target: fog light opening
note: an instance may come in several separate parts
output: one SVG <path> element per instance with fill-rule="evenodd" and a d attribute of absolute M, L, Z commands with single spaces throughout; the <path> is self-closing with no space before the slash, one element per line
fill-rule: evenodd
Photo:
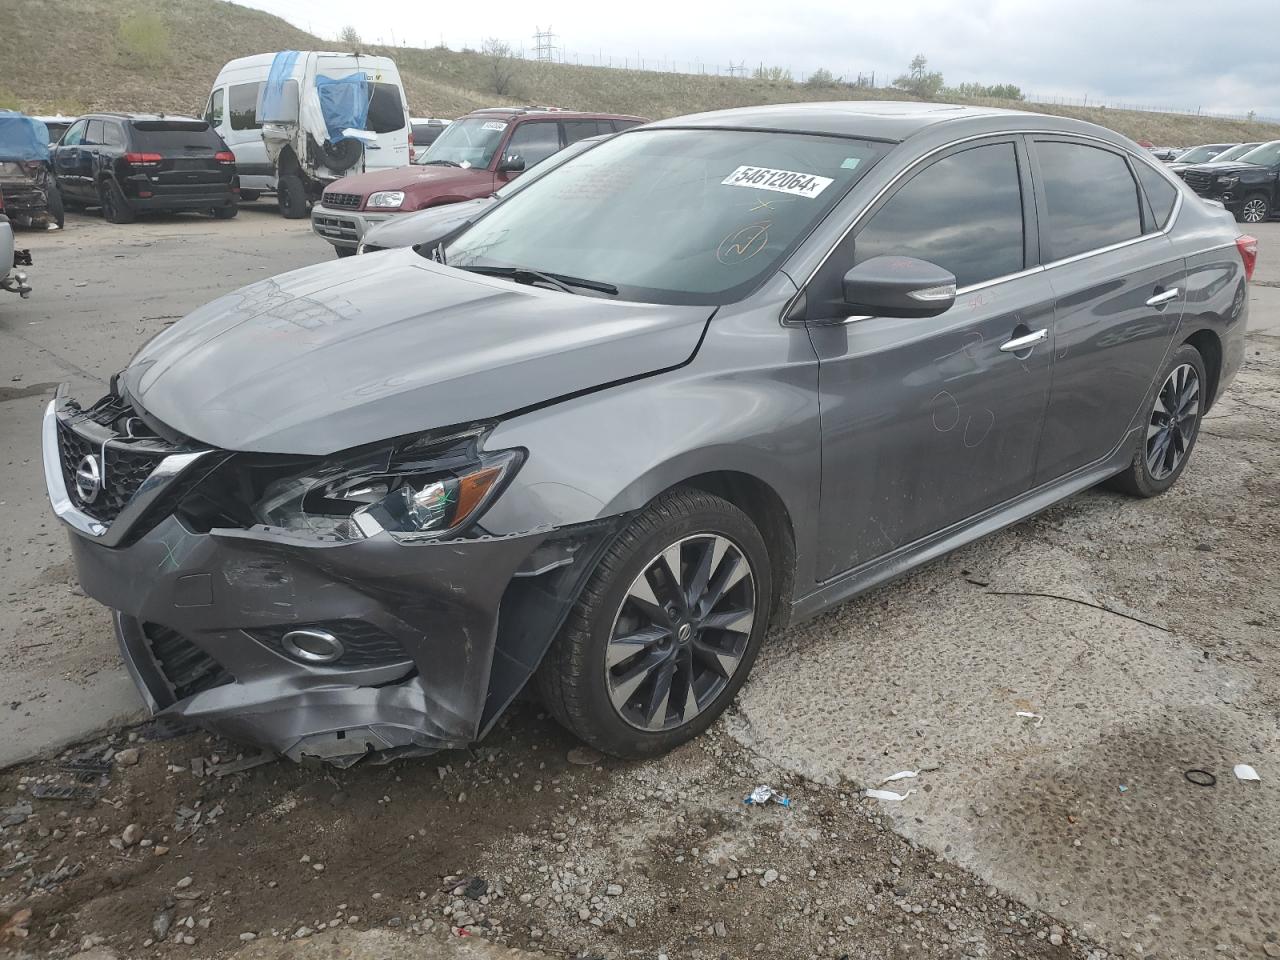
<path fill-rule="evenodd" d="M 303 629 L 288 632 L 280 639 L 284 651 L 292 657 L 302 662 L 310 664 L 322 664 L 331 663 L 339 659 L 344 654 L 344 648 L 340 640 L 332 634 L 322 630 Z"/>

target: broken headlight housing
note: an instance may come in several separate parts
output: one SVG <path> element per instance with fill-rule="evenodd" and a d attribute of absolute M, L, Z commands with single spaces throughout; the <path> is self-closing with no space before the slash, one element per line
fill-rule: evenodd
<path fill-rule="evenodd" d="M 477 520 L 503 489 L 523 461 L 523 450 L 481 451 L 484 428 L 440 438 L 431 436 L 362 449 L 345 458 L 325 460 L 308 473 L 274 481 L 254 509 L 263 524 L 324 541 L 353 543 L 386 532 L 401 541 L 433 540 L 460 534 Z"/>

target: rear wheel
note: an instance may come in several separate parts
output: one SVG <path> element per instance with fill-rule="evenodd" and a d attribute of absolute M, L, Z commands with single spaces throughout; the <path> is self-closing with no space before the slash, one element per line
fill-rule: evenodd
<path fill-rule="evenodd" d="M 281 214 L 287 219 L 302 219 L 308 215 L 305 185 L 300 177 L 296 175 L 281 175 L 278 181 L 278 201 Z"/>
<path fill-rule="evenodd" d="M 224 220 L 228 220 L 236 217 L 238 213 L 238 205 L 234 203 L 230 203 L 220 207 L 212 208 L 211 213 L 215 219 Z"/>
<path fill-rule="evenodd" d="M 661 496 L 632 521 L 605 553 L 539 668 L 536 681 L 544 703 L 560 723 L 592 746 L 617 757 L 636 758 L 661 754 L 703 732 L 723 712 L 747 677 L 766 631 L 772 599 L 771 567 L 763 539 L 748 517 L 726 500 L 694 489 L 677 489 Z"/>
<path fill-rule="evenodd" d="M 1174 353 L 1164 369 L 1160 386 L 1147 419 L 1147 426 L 1130 465 L 1109 482 L 1112 486 L 1130 495 L 1147 498 L 1162 494 L 1174 484 L 1187 464 L 1197 439 L 1201 418 L 1208 400 L 1206 389 L 1207 379 L 1203 358 L 1193 345 L 1185 344 Z"/>
<path fill-rule="evenodd" d="M 1258 193 L 1247 196 L 1241 206 L 1237 218 L 1240 222 L 1249 223 L 1260 223 L 1266 221 L 1270 215 L 1270 207 L 1268 198 L 1264 194 Z"/>
<path fill-rule="evenodd" d="M 129 204 L 118 184 L 113 180 L 104 180 L 99 187 L 99 197 L 104 219 L 111 223 L 120 224 L 132 223 L 136 218 L 136 213 Z"/>

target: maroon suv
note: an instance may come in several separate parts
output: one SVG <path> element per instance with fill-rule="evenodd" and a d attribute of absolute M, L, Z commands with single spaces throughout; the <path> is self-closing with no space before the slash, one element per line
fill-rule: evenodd
<path fill-rule="evenodd" d="M 647 122 L 643 117 L 577 112 L 530 107 L 526 108 L 494 108 L 477 110 L 449 124 L 431 146 L 410 166 L 344 177 L 328 185 L 312 213 L 313 230 L 334 245 L 339 256 L 353 255 L 368 228 L 397 214 L 445 204 L 489 196 L 502 185 L 574 141 L 619 131 Z"/>

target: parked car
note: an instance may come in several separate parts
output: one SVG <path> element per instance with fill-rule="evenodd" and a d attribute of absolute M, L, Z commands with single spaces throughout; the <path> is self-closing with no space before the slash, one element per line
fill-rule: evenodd
<path fill-rule="evenodd" d="M 1211 164 L 1219 164 L 1235 160 L 1262 144 L 1258 142 L 1238 144 L 1223 151 L 1204 163 Z M 1202 165 L 1197 163 L 1189 163 L 1178 160 L 1171 162 L 1167 165 L 1169 170 L 1180 175 L 1184 170 L 1193 165 Z"/>
<path fill-rule="evenodd" d="M 313 231 L 334 245 L 338 257 L 353 255 L 369 226 L 413 210 L 491 196 L 495 190 L 577 140 L 627 129 L 646 122 L 643 118 L 609 114 L 568 112 L 534 108 L 496 108 L 475 111 L 449 125 L 415 166 L 346 177 L 330 185 L 312 212 Z"/>
<path fill-rule="evenodd" d="M 435 141 L 451 121 L 447 119 L 429 118 L 410 118 L 411 138 L 410 153 L 411 162 L 417 162 L 417 158 L 423 154 Z"/>
<path fill-rule="evenodd" d="M 357 253 L 370 253 L 442 240 L 474 220 L 482 213 L 496 203 L 527 187 L 560 165 L 605 141 L 608 137 L 598 136 L 577 141 L 547 159 L 525 174 L 505 184 L 490 196 L 429 208 L 371 225 L 357 249 Z"/>
<path fill-rule="evenodd" d="M 206 212 L 217 219 L 230 219 L 237 215 L 239 191 L 233 153 L 204 119 L 148 114 L 103 113 L 83 116 L 70 127 L 53 151 L 53 163 L 59 190 L 68 206 L 98 206 L 109 223 L 131 223 L 142 213 L 192 211 Z"/>
<path fill-rule="evenodd" d="M 48 140 L 50 147 L 54 146 L 65 132 L 74 122 L 77 117 L 68 117 L 59 114 L 55 115 L 38 116 L 33 118 L 45 124 L 48 134 Z"/>
<path fill-rule="evenodd" d="M 220 70 L 210 94 L 205 116 L 229 144 L 239 168 L 243 199 L 255 200 L 265 193 L 276 194 L 283 217 L 301 220 L 327 184 L 347 173 L 402 167 L 410 162 L 408 113 L 403 87 L 395 62 L 387 57 L 308 51 L 284 51 L 232 59 Z"/>
<path fill-rule="evenodd" d="M 1262 223 L 1272 217 L 1280 200 L 1277 194 L 1277 184 L 1280 180 L 1280 139 L 1260 145 L 1231 162 L 1189 166 L 1180 173 L 1186 184 L 1202 197 L 1219 202 L 1242 223 Z"/>
<path fill-rule="evenodd" d="M 736 695 L 770 626 L 797 622 L 1105 480 L 1139 498 L 1168 491 L 1188 465 L 1202 419 L 1241 366 L 1255 246 L 1222 210 L 1200 202 L 1134 142 L 1101 127 L 1067 118 L 944 104 L 851 102 L 758 106 L 667 120 L 619 134 L 503 201 L 445 245 L 442 263 L 421 247 L 304 268 L 254 284 L 202 307 L 145 344 L 99 402 L 79 404 L 60 388 L 44 419 L 44 473 L 55 512 L 68 527 L 80 585 L 110 609 L 129 670 L 151 709 L 287 755 L 351 764 L 373 751 L 419 754 L 478 741 L 530 680 L 552 715 L 598 750 L 628 758 L 661 753 L 705 730 Z"/>
<path fill-rule="evenodd" d="M 1189 148 L 1175 158 L 1174 163 L 1189 164 L 1195 164 L 1207 162 L 1213 159 L 1219 154 L 1238 144 L 1232 143 L 1220 143 L 1216 144 L 1205 144 Z"/>
<path fill-rule="evenodd" d="M 29 251 L 16 249 L 12 226 L 4 212 L 4 198 L 0 193 L 0 290 L 18 294 L 24 299 L 30 296 L 31 290 L 27 275 L 17 268 L 32 264 Z"/>
<path fill-rule="evenodd" d="M 60 196 L 54 186 L 51 170 L 47 128 L 37 119 L 12 111 L 0 110 L 0 195 L 4 201 L 10 225 L 51 229 L 63 226 L 64 214 Z"/>
<path fill-rule="evenodd" d="M 1176 159 L 1179 154 L 1185 152 L 1184 148 L 1176 147 L 1157 147 L 1152 149 L 1152 154 L 1155 158 L 1167 163 Z"/>

